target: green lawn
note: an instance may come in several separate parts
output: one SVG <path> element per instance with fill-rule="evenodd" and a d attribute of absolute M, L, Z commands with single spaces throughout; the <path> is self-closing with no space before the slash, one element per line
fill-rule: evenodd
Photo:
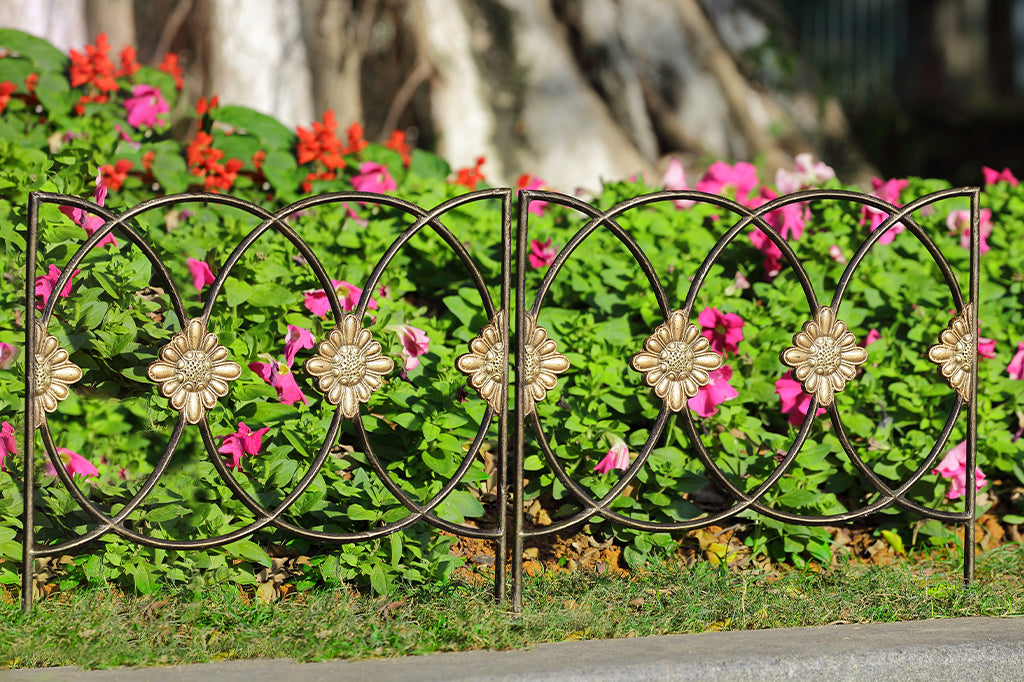
<path fill-rule="evenodd" d="M 503 605 L 494 605 L 486 582 L 473 585 L 459 582 L 416 588 L 385 598 L 334 590 L 294 593 L 282 602 L 262 606 L 233 590 L 203 594 L 194 598 L 124 596 L 112 590 L 73 591 L 39 602 L 33 614 L 23 616 L 15 603 L 0 605 L 0 622 L 8 623 L 0 637 L 0 667 L 154 665 L 238 658 L 289 657 L 302 660 L 383 657 L 485 648 L 506 649 L 571 639 L 620 638 L 713 630 L 770 628 L 974 616 L 1010 616 L 1024 613 L 1024 547 L 1010 544 L 979 557 L 976 582 L 963 588 L 956 559 L 941 557 L 878 567 L 851 564 L 821 573 L 793 571 L 779 574 L 721 569 L 700 562 L 691 568 L 669 564 L 629 577 L 602 577 L 591 574 L 547 574 L 525 579 L 524 613 L 515 616 Z"/>

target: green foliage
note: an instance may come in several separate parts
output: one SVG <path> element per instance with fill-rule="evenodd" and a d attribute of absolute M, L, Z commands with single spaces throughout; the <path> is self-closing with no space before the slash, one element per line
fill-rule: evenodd
<path fill-rule="evenodd" d="M 58 444 L 96 464 L 100 475 L 74 479 L 83 495 L 103 513 L 118 514 L 160 469 L 167 468 L 143 506 L 127 515 L 128 528 L 155 538 L 191 540 L 232 534 L 253 524 L 252 503 L 273 511 L 323 454 L 325 462 L 281 519 L 316 533 L 364 533 L 397 522 L 408 514 L 395 489 L 420 504 L 433 501 L 479 435 L 491 452 L 498 450 L 498 426 L 483 423 L 484 407 L 454 363 L 487 320 L 480 292 L 454 251 L 428 226 L 394 253 L 371 294 L 378 305 L 363 321 L 400 369 L 403 365 L 402 325 L 424 330 L 431 343 L 415 369 L 395 371 L 360 411 L 369 439 L 365 445 L 349 420 L 322 450 L 334 413 L 306 374 L 292 367 L 306 401 L 287 404 L 247 363 L 280 363 L 289 325 L 309 329 L 319 342 L 334 325 L 332 312 L 319 318 L 305 306 L 305 293 L 322 287 L 283 229 L 269 229 L 254 240 L 225 277 L 208 325 L 244 368 L 227 395 L 207 415 L 212 443 L 189 426 L 173 454 L 165 452 L 177 418 L 144 371 L 179 326 L 161 275 L 123 227 L 112 231 L 120 245 L 94 248 L 79 263 L 70 298 L 58 298 L 49 328 L 86 374 L 48 422 Z M 725 507 L 721 493 L 694 452 L 700 444 L 731 485 L 748 494 L 770 477 L 798 431 L 781 411 L 775 384 L 785 370 L 778 357 L 812 313 L 792 266 L 771 278 L 745 232 L 728 244 L 701 284 L 692 275 L 735 219 L 712 205 L 679 210 L 669 201 L 634 207 L 616 219 L 648 257 L 674 309 L 693 294 L 692 322 L 708 307 L 743 318 L 743 341 L 725 356 L 737 394 L 708 416 L 673 417 L 659 438 L 650 434 L 661 404 L 626 362 L 664 318 L 649 283 L 622 240 L 602 226 L 580 243 L 548 288 L 538 319 L 572 363 L 553 393 L 536 407 L 544 432 L 527 437 L 527 494 L 562 519 L 580 507 L 543 459 L 541 436 L 562 468 L 596 499 L 610 491 L 618 474 L 595 472 L 612 435 L 624 439 L 634 454 L 647 446 L 651 456 L 611 509 L 640 522 L 675 523 Z M 214 107 L 198 118 L 131 129 L 122 103 L 136 84 L 153 84 L 180 117 L 173 79 L 151 68 L 120 78 L 110 101 L 74 109 L 83 88 L 70 88 L 64 56 L 32 38 L 4 29 L 0 77 L 19 86 L 0 117 L 0 270 L 11 285 L 0 290 L 0 342 L 21 347 L 28 192 L 35 189 L 91 197 L 98 170 L 110 181 L 121 159 L 132 166 L 105 202 L 115 212 L 168 192 L 219 188 L 275 211 L 307 194 L 351 189 L 362 163 L 381 163 L 397 183 L 396 195 L 428 209 L 462 192 L 444 161 L 420 149 L 405 166 L 396 150 L 373 144 L 345 147 L 343 168 L 308 153 L 308 130 L 296 134 L 266 116 L 238 107 Z M 954 302 L 925 246 L 905 231 L 891 243 L 874 246 L 850 283 L 839 314 L 860 341 L 878 329 L 861 374 L 836 398 L 848 440 L 877 475 L 894 487 L 920 466 L 953 405 L 953 396 L 926 355 L 949 319 Z M 145 594 L 164 587 L 196 591 L 227 583 L 252 586 L 273 557 L 311 555 L 296 585 L 355 583 L 388 593 L 398 584 L 443 579 L 459 564 L 447 551 L 451 540 L 418 523 L 386 538 L 331 548 L 271 528 L 214 550 L 178 551 L 133 546 L 109 534 L 80 552 L 61 580 L 61 586 L 113 582 Z M 1003 183 L 986 188 L 982 202 L 995 213 L 991 250 L 982 257 L 981 334 L 996 339 L 995 358 L 981 362 L 979 464 L 989 477 L 983 509 L 1024 481 L 1017 431 L 1024 383 L 1007 377 L 1006 368 L 1024 334 L 1020 306 L 1022 282 L 1015 245 L 1024 237 L 1024 191 Z M 195 289 L 187 260 L 204 261 L 218 275 L 231 252 L 263 219 L 225 205 L 195 203 L 138 214 L 130 223 L 166 264 L 189 317 L 200 315 L 210 288 Z M 312 250 L 330 277 L 362 287 L 384 253 L 417 217 L 387 204 L 322 204 L 289 216 L 285 223 Z M 835 424 L 826 415 L 815 420 L 800 456 L 763 498 L 771 508 L 804 515 L 835 515 L 872 503 L 878 496 L 843 453 Z M 789 242 L 826 305 L 845 268 L 829 255 L 834 246 L 848 259 L 867 232 L 856 202 L 814 201 L 802 236 Z M 440 218 L 479 268 L 493 303 L 501 282 L 500 201 L 464 204 Z M 747 514 L 750 548 L 793 563 L 830 561 L 830 534 Z M 54 477 L 39 475 L 37 539 L 45 545 L 86 532 L 96 524 Z M 494 472 L 481 455 L 435 510 L 447 522 L 492 524 Z M 23 462 L 12 453 L 0 478 L 0 583 L 15 584 Z M 37 277 L 66 266 L 85 240 L 85 231 L 49 204 L 41 211 Z M 212 461 L 242 424 L 265 431 L 259 454 L 243 457 L 233 480 L 252 502 L 247 506 L 222 479 Z M 639 533 L 592 518 L 591 531 L 619 537 L 631 565 L 673 553 L 677 541 L 668 533 Z M 949 542 L 950 529 L 906 513 L 888 509 L 881 521 L 892 546 Z M 959 273 L 967 273 L 968 254 L 944 225 L 949 211 L 967 208 L 967 200 L 950 200 L 914 215 Z M 550 203 L 541 216 L 530 216 L 530 238 L 563 248 L 588 218 Z M 0 416 L 21 440 L 24 351 L 0 375 Z M 907 494 L 914 501 L 948 510 L 947 482 L 931 472 Z M 657 188 L 633 181 L 608 183 L 592 203 L 604 209 Z M 197 128 L 222 155 L 205 167 L 195 162 L 201 138 L 178 139 L 174 131 Z M 940 181 L 911 179 L 904 201 L 941 188 Z M 527 269 L 528 306 L 549 269 Z M 368 444 L 391 480 L 390 490 L 368 465 Z M 30 73 L 39 74 L 38 100 L 21 85 Z M 965 414 L 953 428 L 950 447 L 965 438 Z M 1009 502 L 993 511 L 1016 519 L 1024 512 Z"/>

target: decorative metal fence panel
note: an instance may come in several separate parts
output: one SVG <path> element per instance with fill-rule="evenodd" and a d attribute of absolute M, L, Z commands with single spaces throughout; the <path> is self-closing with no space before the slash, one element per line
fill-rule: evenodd
<path fill-rule="evenodd" d="M 118 214 L 74 196 L 36 192 L 30 195 L 26 267 L 25 347 L 34 349 L 25 383 L 25 443 L 23 606 L 32 608 L 35 560 L 71 552 L 112 533 L 140 545 L 172 550 L 213 548 L 244 539 L 266 528 L 320 545 L 375 541 L 420 521 L 457 536 L 493 541 L 495 598 L 506 598 L 509 569 L 513 609 L 522 609 L 523 542 L 580 526 L 595 518 L 639 531 L 676 532 L 704 527 L 751 513 L 777 521 L 806 526 L 845 523 L 894 507 L 950 524 L 964 524 L 964 579 L 972 579 L 974 545 L 979 256 L 979 191 L 967 188 L 938 191 L 899 208 L 870 195 L 836 190 L 810 190 L 784 195 L 753 209 L 726 198 L 694 191 L 669 191 L 639 196 L 604 210 L 556 191 L 521 190 L 491 189 L 464 194 L 428 210 L 384 194 L 342 192 L 310 197 L 275 212 L 225 195 L 196 193 L 159 197 Z M 48 420 L 84 375 L 55 334 L 55 294 L 37 311 L 35 286 L 41 209 L 48 203 L 99 215 L 105 222 L 70 256 L 51 289 L 63 292 L 88 254 L 116 234 L 125 236 L 150 262 L 150 286 L 164 294 L 177 331 L 151 352 L 151 364 L 123 370 L 167 399 L 178 419 L 150 475 L 116 512 L 101 509 L 81 491 L 62 463 L 59 445 Z M 323 442 L 307 444 L 315 454 L 295 486 L 268 508 L 261 495 L 239 483 L 220 453 L 206 416 L 230 391 L 230 383 L 241 375 L 241 360 L 209 327 L 232 271 L 262 236 L 273 233 L 284 239 L 321 287 L 335 323 L 302 366 L 333 411 Z M 423 232 L 440 238 L 468 274 L 483 304 L 478 316 L 486 321 L 454 364 L 486 405 L 475 436 L 455 469 L 426 501 L 409 494 L 374 448 L 374 434 L 365 429 L 366 403 L 396 369 L 381 349 L 378 328 L 365 322 L 383 274 L 401 250 Z M 789 265 L 806 300 L 806 324 L 790 331 L 792 344 L 780 352 L 780 368 L 788 366 L 811 400 L 794 439 L 762 482 L 745 482 L 718 466 L 707 428 L 698 424 L 687 404 L 724 361 L 692 322 L 706 280 L 736 238 L 759 229 Z M 586 358 L 586 348 L 561 349 L 544 324 L 550 293 L 564 267 L 599 230 L 611 234 L 645 276 L 661 320 L 620 368 L 635 380 L 637 394 L 652 392 L 661 405 L 636 455 L 617 482 L 597 496 L 576 481 L 560 460 L 543 421 L 552 392 L 574 371 L 586 372 L 570 359 Z M 894 485 L 876 473 L 847 435 L 836 394 L 856 379 L 868 353 L 843 320 L 843 303 L 863 261 L 886 234 L 907 230 L 933 259 L 954 309 L 949 325 L 926 353 L 956 394 L 943 425 L 911 474 Z M 227 534 L 178 540 L 152 536 L 130 521 L 158 485 L 188 429 L 198 430 L 203 452 L 219 478 L 253 518 Z M 224 258 L 197 314 L 191 314 L 165 262 L 141 225 L 146 213 L 174 210 L 186 205 L 225 205 L 260 221 Z M 339 445 L 343 423 L 348 421 L 367 466 L 406 512 L 358 533 L 312 530 L 285 518 Z M 403 216 L 406 226 L 379 256 L 357 300 L 343 306 L 331 276 L 301 232 L 288 223 L 304 212 L 348 203 Z M 765 503 L 765 495 L 797 464 L 820 407 L 825 409 L 842 452 L 873 492 L 872 500 L 840 514 L 805 515 Z M 678 421 L 688 446 L 728 505 L 669 522 L 636 519 L 613 509 Z M 775 210 L 811 202 L 844 201 L 886 215 L 878 228 L 863 237 L 833 288 L 814 282 L 789 243 L 766 219 Z M 707 226 L 715 242 L 696 272 L 677 274 L 675 292 L 665 285 L 665 273 L 653 264 L 651 241 L 621 223 L 657 204 L 685 206 L 703 202 L 735 220 L 718 218 Z M 36 542 L 36 432 L 58 479 L 95 527 L 72 538 Z M 932 470 L 964 408 L 967 412 L 966 494 L 963 512 L 932 508 L 908 498 L 908 491 Z M 914 219 L 914 212 L 955 197 L 971 201 L 970 272 L 966 298 L 955 273 L 934 240 Z M 532 292 L 526 267 L 531 241 L 531 206 L 540 201 L 579 212 L 587 220 L 558 253 Z M 459 523 L 440 517 L 436 511 L 465 480 L 474 460 L 482 458 L 490 430 L 495 429 L 493 523 Z M 483 202 L 498 202 L 490 250 L 500 264 L 498 282 L 485 279 L 476 255 L 445 224 L 445 216 Z M 524 518 L 526 461 L 537 454 L 577 509 L 561 514 L 547 525 L 527 528 Z"/>

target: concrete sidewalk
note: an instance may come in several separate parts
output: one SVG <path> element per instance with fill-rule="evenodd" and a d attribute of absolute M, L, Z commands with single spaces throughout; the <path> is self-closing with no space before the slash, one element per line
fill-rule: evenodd
<path fill-rule="evenodd" d="M 233 661 L 192 665 L 86 671 L 75 668 L 61 668 L 0 671 L 1 682 L 95 682 L 99 681 L 208 682 L 314 682 L 343 680 L 385 682 L 522 680 L 541 681 L 610 681 L 639 682 L 648 680 L 753 681 L 784 680 L 846 680 L 867 682 L 928 680 L 1024 681 L 1024 618 L 964 618 L 895 623 L 676 635 L 615 640 L 577 641 L 538 645 L 529 650 L 457 652 L 389 659 L 303 663 L 280 659 Z"/>

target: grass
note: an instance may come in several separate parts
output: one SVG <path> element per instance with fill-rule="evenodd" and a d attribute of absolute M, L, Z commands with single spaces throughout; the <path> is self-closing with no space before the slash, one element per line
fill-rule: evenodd
<path fill-rule="evenodd" d="M 89 668 L 186 663 L 239 658 L 285 657 L 301 660 L 386 657 L 483 648 L 506 649 L 571 639 L 617 638 L 678 633 L 975 616 L 1010 616 L 1024 613 L 1024 546 L 1008 545 L 980 556 L 976 582 L 963 588 L 956 560 L 944 557 L 875 568 L 852 564 L 820 573 L 793 571 L 773 576 L 751 571 L 731 571 L 700 563 L 689 569 L 668 564 L 630 577 L 601 577 L 590 574 L 546 574 L 526 579 L 523 614 L 517 616 L 494 604 L 486 584 L 451 583 L 407 589 L 401 596 L 373 597 L 342 590 L 302 592 L 272 605 L 258 605 L 231 588 L 187 598 L 126 596 L 109 589 L 72 591 L 39 603 L 32 615 L 22 615 L 17 604 L 0 604 L 0 668 L 76 665 Z"/>

